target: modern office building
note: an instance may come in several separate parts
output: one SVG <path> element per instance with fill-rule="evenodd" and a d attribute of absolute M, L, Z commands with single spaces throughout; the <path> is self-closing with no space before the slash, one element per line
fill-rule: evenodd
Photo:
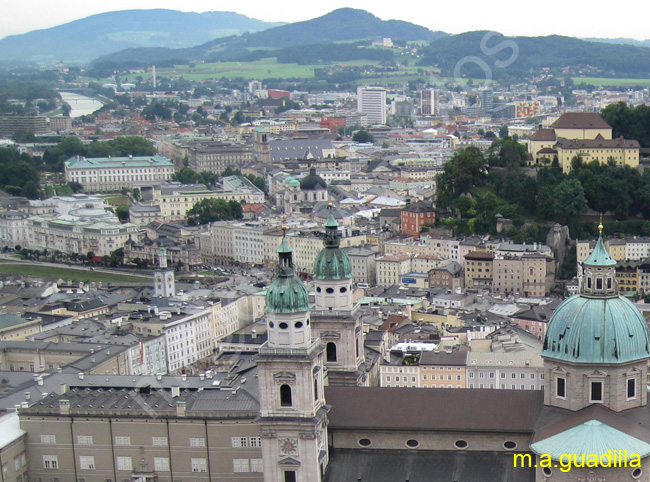
<path fill-rule="evenodd" d="M 374 87 L 364 86 L 357 89 L 357 109 L 359 112 L 367 115 L 368 124 L 372 125 L 379 124 L 386 124 L 386 89 L 379 87 Z"/>

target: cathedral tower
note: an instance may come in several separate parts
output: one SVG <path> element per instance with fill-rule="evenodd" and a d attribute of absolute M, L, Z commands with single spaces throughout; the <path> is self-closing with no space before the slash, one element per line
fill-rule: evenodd
<path fill-rule="evenodd" d="M 321 482 L 329 458 L 326 425 L 328 408 L 324 400 L 323 347 L 318 337 L 312 342 L 309 294 L 307 287 L 294 273 L 292 250 L 284 236 L 278 251 L 277 276 L 267 290 L 266 303 L 268 340 L 260 349 L 257 357 L 260 387 L 260 413 L 257 419 L 263 441 L 262 446 L 264 469 L 264 482 Z"/>
<path fill-rule="evenodd" d="M 325 231 L 323 242 L 324 246 L 314 262 L 315 305 L 312 316 L 314 335 L 320 338 L 325 347 L 325 364 L 327 369 L 329 385 L 363 385 L 367 382 L 363 368 L 365 358 L 362 327 L 358 305 L 353 302 L 353 280 L 351 263 L 346 253 L 340 249 L 340 235 L 337 222 L 332 213 L 332 206 L 330 202 L 330 214 L 324 225 Z"/>

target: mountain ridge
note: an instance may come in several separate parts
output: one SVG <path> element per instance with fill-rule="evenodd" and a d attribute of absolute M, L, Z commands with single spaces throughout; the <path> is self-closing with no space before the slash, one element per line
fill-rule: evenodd
<path fill-rule="evenodd" d="M 144 46 L 185 48 L 200 44 L 216 38 L 242 34 L 251 31 L 259 31 L 283 24 L 266 22 L 232 12 L 184 12 L 168 9 L 135 9 L 101 13 L 49 28 L 31 31 L 24 34 L 8 36 L 0 40 L 0 60 L 28 61 L 50 63 L 62 61 L 71 62 L 87 62 L 99 56 L 125 49 Z"/>

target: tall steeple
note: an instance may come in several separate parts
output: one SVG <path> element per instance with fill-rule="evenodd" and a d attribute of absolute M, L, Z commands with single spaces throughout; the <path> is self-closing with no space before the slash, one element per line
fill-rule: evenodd
<path fill-rule="evenodd" d="M 278 250 L 277 276 L 266 291 L 266 303 L 268 340 L 259 350 L 257 357 L 260 387 L 260 411 L 257 421 L 263 441 L 262 447 L 264 470 L 264 482 L 311 481 L 320 481 L 329 460 L 326 423 L 328 407 L 324 403 L 324 348 L 318 338 L 312 341 L 311 330 L 309 293 L 307 287 L 294 273 L 291 247 L 286 236 L 286 227 L 285 232 Z"/>

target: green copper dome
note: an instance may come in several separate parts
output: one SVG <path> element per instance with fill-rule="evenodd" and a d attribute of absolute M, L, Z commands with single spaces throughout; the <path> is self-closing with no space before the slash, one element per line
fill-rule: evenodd
<path fill-rule="evenodd" d="M 323 243 L 324 247 L 315 259 L 314 268 L 314 278 L 322 280 L 327 279 L 343 279 L 352 278 L 352 267 L 348 255 L 340 249 L 340 237 L 338 231 L 338 224 L 331 212 L 324 225 L 326 229 L 326 231 Z"/>
<path fill-rule="evenodd" d="M 309 293 L 306 286 L 294 273 L 292 257 L 292 249 L 285 236 L 282 241 L 278 249 L 279 259 L 277 267 L 277 276 L 267 290 L 266 297 L 266 311 L 269 313 L 293 313 L 310 311 Z"/>
<path fill-rule="evenodd" d="M 650 349 L 648 327 L 645 319 L 637 307 L 625 298 L 620 296 L 608 297 L 593 297 L 580 294 L 566 299 L 555 311 L 549 321 L 543 347 L 542 356 L 577 363 L 623 363 L 650 357 Z"/>

